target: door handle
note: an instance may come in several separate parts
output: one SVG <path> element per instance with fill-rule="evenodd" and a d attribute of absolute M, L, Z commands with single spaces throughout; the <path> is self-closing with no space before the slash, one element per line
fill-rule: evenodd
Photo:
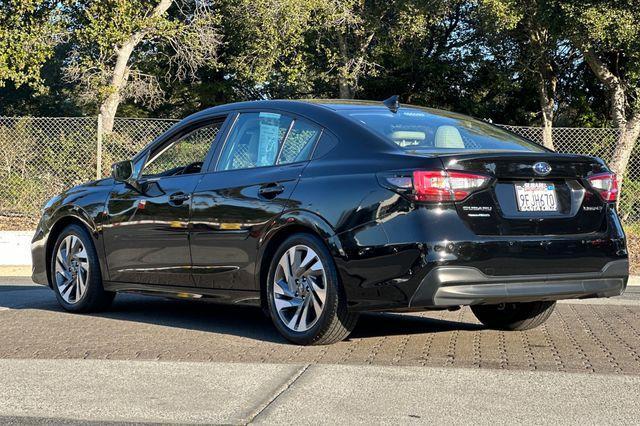
<path fill-rule="evenodd" d="M 190 195 L 181 192 L 177 192 L 172 194 L 169 196 L 169 203 L 173 205 L 177 205 L 177 206 L 181 205 L 186 201 L 190 199 Z"/>
<path fill-rule="evenodd" d="M 278 195 L 285 191 L 285 187 L 282 185 L 273 183 L 271 184 L 264 185 L 258 190 L 258 194 L 263 197 L 269 199 L 274 198 Z"/>

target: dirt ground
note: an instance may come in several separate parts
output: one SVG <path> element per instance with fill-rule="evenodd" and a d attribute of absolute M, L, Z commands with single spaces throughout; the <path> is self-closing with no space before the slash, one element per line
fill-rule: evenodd
<path fill-rule="evenodd" d="M 2 215 L 0 218 L 0 231 L 30 231 L 35 229 L 37 225 L 38 219 L 34 217 L 26 216 L 6 216 Z"/>
<path fill-rule="evenodd" d="M 629 232 L 627 229 L 627 246 L 629 253 L 630 266 L 630 270 L 631 274 L 636 275 L 640 275 L 640 234 L 633 232 Z"/>

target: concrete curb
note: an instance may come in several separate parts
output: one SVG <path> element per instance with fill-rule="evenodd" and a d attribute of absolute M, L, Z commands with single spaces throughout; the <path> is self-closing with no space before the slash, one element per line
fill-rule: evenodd
<path fill-rule="evenodd" d="M 31 265 L 0 265 L 0 277 L 31 277 L 32 269 Z"/>
<path fill-rule="evenodd" d="M 256 423 L 279 424 L 397 424 L 432 422 L 438 424 L 494 423 L 499 424 L 526 423 L 555 424 L 626 424 L 635 422 L 638 414 L 637 401 L 640 397 L 640 376 L 447 368 L 341 365 L 259 364 L 89 360 L 23 360 L 0 359 L 0 370 L 6 373 L 0 377 L 0 422 L 60 423 L 84 421 L 146 422 L 239 424 Z M 310 405 L 309 401 L 323 401 Z"/>
<path fill-rule="evenodd" d="M 31 242 L 34 232 L 32 231 L 0 231 L 0 266 L 23 265 L 31 265 Z"/>

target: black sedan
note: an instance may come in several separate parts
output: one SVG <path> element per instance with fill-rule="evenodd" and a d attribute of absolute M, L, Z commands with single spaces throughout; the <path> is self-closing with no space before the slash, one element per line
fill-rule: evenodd
<path fill-rule="evenodd" d="M 346 338 L 354 327 L 360 312 L 455 309 L 468 304 L 482 324 L 497 329 L 522 330 L 543 324 L 559 299 L 617 296 L 624 291 L 629 276 L 625 236 L 615 209 L 618 192 L 616 177 L 601 159 L 579 155 L 559 154 L 485 122 L 449 112 L 398 104 L 395 98 L 382 102 L 321 101 L 257 101 L 213 107 L 186 118 L 149 144 L 131 160 L 114 164 L 112 177 L 77 186 L 47 201 L 32 244 L 34 281 L 51 287 L 66 311 L 85 312 L 107 308 L 118 291 L 261 306 L 284 337 L 298 344 L 327 344 Z"/>

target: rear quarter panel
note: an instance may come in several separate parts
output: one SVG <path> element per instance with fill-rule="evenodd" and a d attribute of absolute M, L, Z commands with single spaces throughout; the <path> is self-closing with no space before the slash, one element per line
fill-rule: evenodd
<path fill-rule="evenodd" d="M 349 149 L 348 141 L 341 141 L 342 148 L 321 159 L 312 161 L 305 170 L 290 200 L 293 208 L 321 218 L 330 226 L 334 234 L 333 239 L 325 239 L 330 245 L 349 302 L 360 306 L 368 300 L 385 300 L 392 305 L 406 301 L 408 295 L 397 286 L 385 284 L 412 269 L 413 265 L 422 261 L 422 253 L 414 244 L 416 237 L 415 221 L 410 221 L 407 228 L 396 228 L 395 223 L 402 223 L 402 217 L 410 213 L 413 208 L 410 202 L 380 185 L 376 174 L 383 171 L 407 169 L 420 167 L 429 168 L 441 168 L 443 163 L 437 158 L 410 156 L 394 152 L 392 147 L 387 151 L 368 154 L 365 150 Z M 390 237 L 384 224 L 391 221 L 391 230 L 398 233 Z"/>

